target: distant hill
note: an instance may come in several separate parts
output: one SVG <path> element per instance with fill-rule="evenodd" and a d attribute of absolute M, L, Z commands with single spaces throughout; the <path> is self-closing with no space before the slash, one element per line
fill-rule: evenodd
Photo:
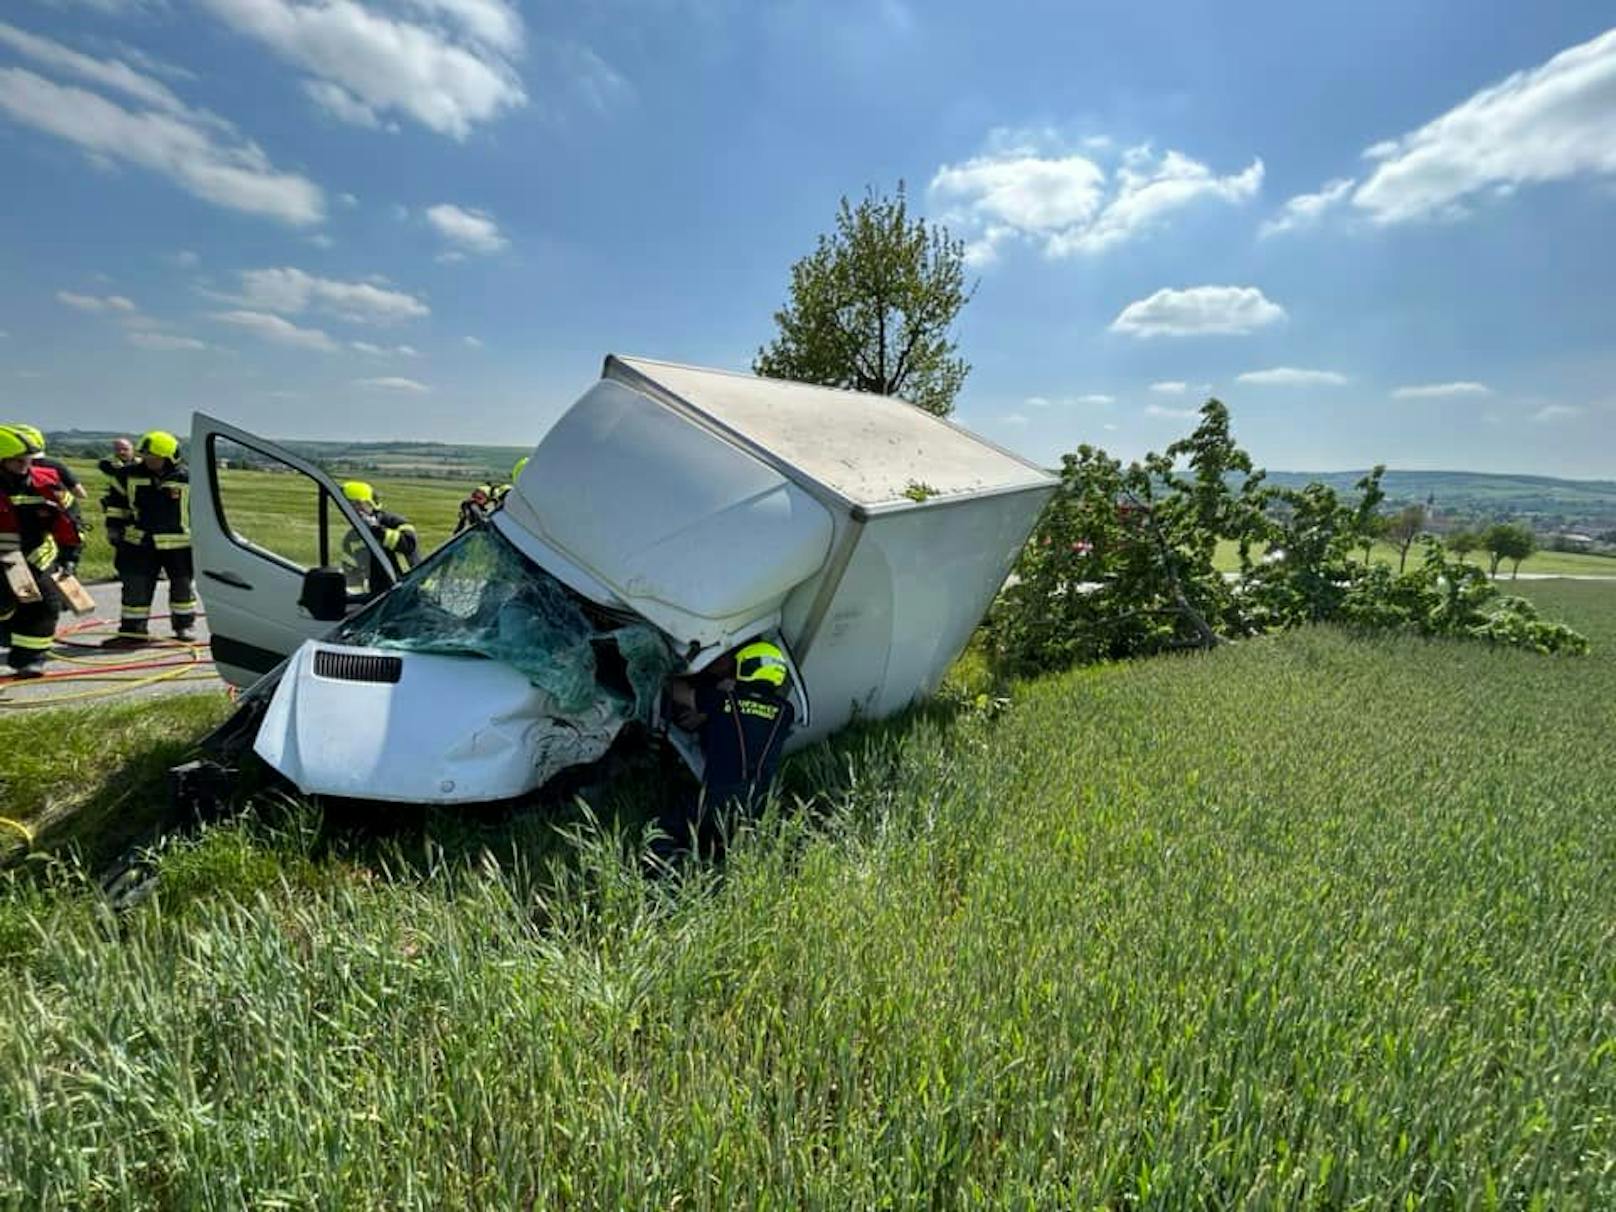
<path fill-rule="evenodd" d="M 294 439 L 271 439 L 283 447 L 329 471 L 373 472 L 397 476 L 467 480 L 480 480 L 491 476 L 505 480 L 516 460 L 529 453 L 531 448 L 403 441 L 309 441 Z M 68 430 L 47 432 L 47 441 L 53 453 L 80 454 L 98 457 L 106 453 L 115 437 L 137 435 L 98 431 Z"/>
<path fill-rule="evenodd" d="M 1472 517 L 1479 520 L 1528 519 L 1541 528 L 1616 527 L 1616 481 L 1559 479 L 1554 477 L 1454 471 L 1403 471 L 1387 470 L 1382 482 L 1390 504 L 1431 501 L 1438 515 Z M 1366 471 L 1320 472 L 1269 471 L 1268 482 L 1281 487 L 1301 487 L 1311 482 L 1322 482 L 1342 493 L 1351 493 Z"/>
<path fill-rule="evenodd" d="M 1600 532 L 1616 529 L 1616 481 L 1559 479 L 1554 477 L 1454 471 L 1389 471 L 1382 480 L 1390 505 L 1432 501 L 1436 517 L 1482 521 L 1524 519 L 1540 530 L 1589 530 Z M 371 471 L 385 474 L 453 479 L 507 478 L 512 466 L 529 448 L 400 441 L 307 441 L 276 440 L 300 455 L 334 471 Z M 1268 482 L 1281 487 L 1299 487 L 1319 481 L 1349 495 L 1365 470 L 1325 472 L 1269 471 Z M 110 432 L 71 430 L 49 433 L 50 445 L 64 453 L 101 455 L 116 435 Z"/>

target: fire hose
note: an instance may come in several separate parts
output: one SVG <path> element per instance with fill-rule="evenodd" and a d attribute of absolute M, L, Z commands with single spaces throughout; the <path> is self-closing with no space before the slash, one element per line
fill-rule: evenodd
<path fill-rule="evenodd" d="M 168 683 L 217 680 L 208 657 L 208 644 L 153 638 L 151 656 L 103 662 L 53 651 L 53 659 L 74 668 L 55 670 L 30 679 L 0 678 L 0 709 L 39 709 L 120 695 L 149 686 Z M 100 646 L 86 640 L 98 631 L 117 632 L 116 621 L 94 618 L 78 621 L 57 632 L 55 646 L 93 652 Z M 9 685 L 33 685 L 61 683 L 111 683 L 64 693 L 15 698 L 4 693 Z M 16 825 L 2 816 L 0 822 Z"/>

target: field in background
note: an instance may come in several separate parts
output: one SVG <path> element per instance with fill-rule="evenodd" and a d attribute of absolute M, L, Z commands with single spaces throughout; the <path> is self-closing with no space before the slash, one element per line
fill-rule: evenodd
<path fill-rule="evenodd" d="M 317 549 L 318 501 L 312 482 L 297 474 L 233 469 L 220 472 L 220 490 L 232 528 L 266 548 L 312 562 Z M 423 553 L 439 545 L 452 534 L 460 503 L 478 482 L 389 476 L 338 472 L 337 479 L 364 478 L 378 490 L 384 508 L 405 515 L 417 529 Z M 112 557 L 97 503 L 101 494 L 100 478 L 91 462 L 67 460 L 92 492 L 84 513 L 95 528 L 87 543 L 80 570 L 82 580 L 113 576 Z"/>
<path fill-rule="evenodd" d="M 611 829 L 635 825 L 655 787 L 640 783 L 598 803 L 599 829 L 577 807 L 554 818 L 417 814 L 383 841 L 300 810 L 270 811 L 168 847 L 158 898 L 111 929 L 73 889 L 0 883 L 0 1205 L 974 1206 L 1609 1207 L 1616 1203 L 1616 946 L 1609 893 L 1616 843 L 1607 818 L 1616 769 L 1616 585 L 1522 582 L 1522 591 L 1595 641 L 1584 661 L 1417 639 L 1356 640 L 1331 629 L 1307 630 L 1196 655 L 1085 669 L 1016 686 L 1003 709 L 940 707 L 841 737 L 792 761 L 787 781 L 814 804 L 737 845 L 724 875 L 680 889 L 643 882 Z M 53 724 L 39 720 L 0 720 L 0 752 L 40 743 Z"/>
<path fill-rule="evenodd" d="M 1616 557 L 1572 552 L 1540 551 L 1522 562 L 1519 569 L 1522 574 L 1562 576 L 1607 576 L 1616 578 Z M 1234 541 L 1220 541 L 1215 557 L 1216 566 L 1226 571 L 1234 571 L 1239 568 L 1238 547 Z M 1389 544 L 1377 543 L 1372 549 L 1372 560 L 1396 568 L 1399 562 L 1399 551 Z M 1466 559 L 1485 570 L 1490 560 L 1483 552 L 1472 552 Z M 1416 568 L 1422 549 L 1417 545 L 1409 550 L 1407 568 Z M 1499 580 L 1508 581 L 1514 569 L 1511 562 L 1505 561 L 1499 569 Z M 1264 545 L 1254 545 L 1253 552 L 1260 555 Z"/>

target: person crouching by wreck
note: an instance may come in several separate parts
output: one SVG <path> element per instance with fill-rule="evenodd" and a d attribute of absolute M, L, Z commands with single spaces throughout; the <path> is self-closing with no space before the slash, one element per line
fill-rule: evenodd
<path fill-rule="evenodd" d="M 652 849 L 659 858 L 672 858 L 688 848 L 693 838 L 701 854 L 717 856 L 722 852 L 724 839 L 733 822 L 755 815 L 770 791 L 796 713 L 787 695 L 789 667 L 779 647 L 764 640 L 744 645 L 719 665 L 728 674 L 727 661 L 733 660 L 733 674 L 713 680 L 671 679 L 666 689 L 674 709 L 674 725 L 697 735 L 704 763 L 701 789 L 664 812 L 658 822 L 662 835 Z"/>

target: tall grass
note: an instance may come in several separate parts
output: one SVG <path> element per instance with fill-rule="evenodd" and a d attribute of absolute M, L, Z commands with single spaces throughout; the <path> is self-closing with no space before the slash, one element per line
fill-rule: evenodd
<path fill-rule="evenodd" d="M 1323 630 L 1020 685 L 1003 712 L 921 713 L 802 755 L 790 781 L 821 792 L 815 811 L 772 817 L 734 846 L 725 869 L 651 882 L 639 875 L 629 802 L 498 827 L 442 819 L 419 852 L 343 841 L 305 809 L 276 809 L 168 848 L 155 901 L 116 921 L 82 895 L 17 886 L 0 898 L 0 941 L 11 938 L 0 1011 L 0 1205 L 84 1207 L 1122 1207 L 1611 1207 L 1616 1196 L 1616 836 L 1611 830 L 1616 618 L 1606 586 L 1544 587 L 1552 609 L 1595 635 L 1596 655 L 1576 663 L 1453 643 L 1355 640 Z"/>

